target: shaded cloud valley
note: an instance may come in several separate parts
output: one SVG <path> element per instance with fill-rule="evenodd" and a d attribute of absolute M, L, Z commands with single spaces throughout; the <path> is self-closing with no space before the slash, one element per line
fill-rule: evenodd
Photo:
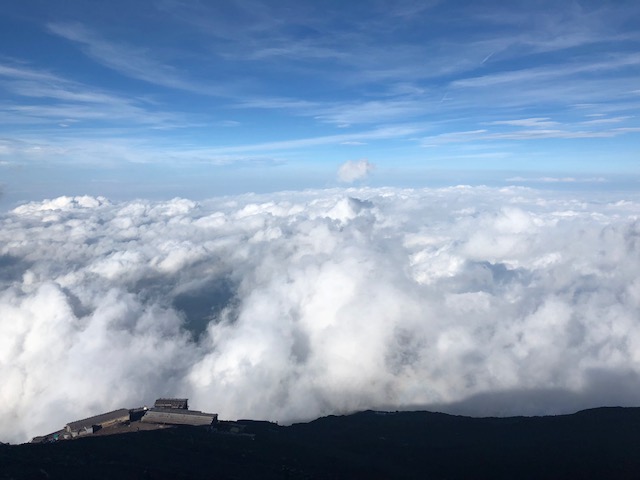
<path fill-rule="evenodd" d="M 600 404 L 638 405 L 640 393 L 627 385 L 640 376 L 640 202 L 630 198 L 596 202 L 522 188 L 456 187 L 430 190 L 344 189 L 219 198 L 198 203 L 183 199 L 110 203 L 106 198 L 66 197 L 25 204 L 3 215 L 0 248 L 0 376 L 3 380 L 0 439 L 18 441 L 62 427 L 66 422 L 123 406 L 135 406 L 161 395 L 189 397 L 194 408 L 220 413 L 221 418 L 250 417 L 289 422 L 368 408 L 435 406 L 440 410 L 489 415 L 563 413 Z"/>

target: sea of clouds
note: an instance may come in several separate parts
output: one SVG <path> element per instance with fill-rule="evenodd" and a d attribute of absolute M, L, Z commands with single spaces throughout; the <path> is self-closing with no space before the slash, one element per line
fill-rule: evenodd
<path fill-rule="evenodd" d="M 190 200 L 110 202 L 105 198 L 67 197 L 25 204 L 0 216 L 0 441 L 21 441 L 58 429 L 70 421 L 122 407 L 139 406 L 161 396 L 188 397 L 193 408 L 219 413 L 221 419 L 256 418 L 289 422 L 364 409 L 429 408 L 472 415 L 557 414 L 600 405 L 639 405 L 640 395 L 640 201 L 631 196 L 592 200 L 527 188 L 457 187 L 438 189 L 342 189 L 219 198 L 197 203 Z"/>

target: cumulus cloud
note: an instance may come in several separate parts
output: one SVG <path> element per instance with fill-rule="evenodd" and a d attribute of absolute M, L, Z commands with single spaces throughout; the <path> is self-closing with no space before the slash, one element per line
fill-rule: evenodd
<path fill-rule="evenodd" d="M 338 174 L 338 181 L 345 183 L 349 183 L 366 178 L 374 168 L 374 165 L 365 159 L 355 161 L 353 160 L 344 163 L 339 167 Z"/>
<path fill-rule="evenodd" d="M 136 406 L 164 395 L 189 397 L 195 408 L 219 413 L 222 418 L 254 417 L 288 422 L 368 408 L 435 408 L 446 411 L 491 415 L 560 413 L 603 404 L 638 405 L 640 392 L 627 384 L 640 378 L 640 203 L 634 196 L 593 202 L 522 188 L 459 187 L 427 190 L 359 189 L 229 197 L 197 203 L 184 199 L 111 203 L 106 198 L 66 197 L 23 205 L 0 217 L 0 379 L 0 440 L 19 441 L 63 427 L 66 422 L 123 406 Z"/>

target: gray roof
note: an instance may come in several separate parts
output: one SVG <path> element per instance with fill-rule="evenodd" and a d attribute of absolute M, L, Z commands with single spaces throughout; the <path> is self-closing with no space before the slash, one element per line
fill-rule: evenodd
<path fill-rule="evenodd" d="M 190 425 L 209 425 L 216 421 L 218 416 L 217 414 L 207 413 L 199 411 L 188 410 L 167 408 L 152 408 L 146 412 L 142 419 L 142 422 Z"/>
<path fill-rule="evenodd" d="M 68 423 L 66 427 L 69 431 L 77 431 L 85 427 L 89 427 L 93 425 L 100 425 L 120 420 L 124 421 L 129 419 L 129 409 L 119 409 L 111 412 Z"/>
<path fill-rule="evenodd" d="M 188 399 L 184 398 L 160 398 L 155 401 L 154 407 L 157 408 L 187 409 L 188 409 Z"/>

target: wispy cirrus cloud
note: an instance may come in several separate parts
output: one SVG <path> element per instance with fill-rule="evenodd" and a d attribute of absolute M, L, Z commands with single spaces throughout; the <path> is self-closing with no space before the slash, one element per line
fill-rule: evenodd
<path fill-rule="evenodd" d="M 423 146 L 429 146 L 447 143 L 453 143 L 473 141 L 483 138 L 487 134 L 488 130 L 484 129 L 454 132 L 450 132 L 424 137 L 422 141 Z"/>
<path fill-rule="evenodd" d="M 400 139 L 403 158 L 422 159 L 425 151 L 407 149 L 424 145 L 503 143 L 560 138 L 570 140 L 602 138 L 634 134 L 638 126 L 633 112 L 640 107 L 636 81 L 640 60 L 637 51 L 638 34 L 628 25 L 640 10 L 631 1 L 619 6 L 519 4 L 515 7 L 455 5 L 445 2 L 377 2 L 368 6 L 353 4 L 321 6 L 313 2 L 189 2 L 165 0 L 155 3 L 151 10 L 120 4 L 126 13 L 110 24 L 89 14 L 66 18 L 52 11 L 41 35 L 62 53 L 45 64 L 38 70 L 26 62 L 0 65 L 1 84 L 12 96 L 0 102 L 0 121 L 20 142 L 63 146 L 75 159 L 88 150 L 87 138 L 110 142 L 129 152 L 121 156 L 166 159 L 252 157 L 284 152 L 312 158 L 323 145 L 344 146 L 339 162 L 352 157 L 349 146 Z M 439 160 L 464 157 L 448 151 L 428 157 L 430 169 Z M 185 128 L 166 143 L 152 131 Z M 60 140 L 49 137 L 62 128 L 68 132 Z M 138 141 L 109 136 L 119 128 L 117 135 L 136 136 Z M 79 52 L 70 63 L 54 60 Z M 490 146 L 497 151 L 512 150 L 510 145 Z M 122 76 L 104 75 L 103 66 Z M 30 135 L 37 126 L 42 138 Z M 594 112 L 607 117 L 587 117 Z"/>
<path fill-rule="evenodd" d="M 139 136 L 135 135 L 129 130 L 118 129 L 106 130 L 100 135 L 74 127 L 72 132 L 63 132 L 61 128 L 55 137 L 27 134 L 16 136 L 6 141 L 4 150 L 0 149 L 0 159 L 4 158 L 29 162 L 46 160 L 67 163 L 106 165 L 127 162 L 131 163 L 182 164 L 206 163 L 217 166 L 236 164 L 274 164 L 273 155 L 277 153 L 295 153 L 311 147 L 348 144 L 363 145 L 369 142 L 408 138 L 424 131 L 428 126 L 416 124 L 404 124 L 383 127 L 346 134 L 310 137 L 269 142 L 255 143 L 246 143 L 224 146 L 204 147 L 185 142 L 166 141 L 147 132 Z M 0 114 L 0 123 L 4 120 L 9 121 L 10 117 L 4 119 Z M 62 121 L 63 115 L 57 121 Z M 75 131 L 84 133 L 79 135 Z"/>
<path fill-rule="evenodd" d="M 631 116 L 616 116 L 618 117 L 600 118 L 581 122 L 581 124 L 586 125 L 592 125 L 613 124 L 620 123 L 628 120 L 634 117 Z"/>
<path fill-rule="evenodd" d="M 556 61 L 538 64 L 527 64 L 517 70 L 510 66 L 481 75 L 468 75 L 450 82 L 448 92 L 459 108 L 480 108 L 490 102 L 493 109 L 532 109 L 539 112 L 568 111 L 570 105 L 583 104 L 598 104 L 619 116 L 638 107 L 638 100 L 630 92 L 635 84 L 640 63 L 640 56 L 632 52 L 610 54 L 583 54 L 559 65 Z"/>
<path fill-rule="evenodd" d="M 449 93 L 441 88 L 433 93 L 435 99 L 448 94 L 447 109 L 473 108 L 494 96 L 501 97 L 502 106 L 560 103 L 571 93 L 574 102 L 584 99 L 587 92 L 597 92 L 601 100 L 610 101 L 612 93 L 582 80 L 568 88 L 558 88 L 557 78 L 578 76 L 590 72 L 598 75 L 638 65 L 639 57 L 633 54 L 601 54 L 579 57 L 571 63 L 545 64 L 505 70 L 504 60 L 531 54 L 618 40 L 621 35 L 600 19 L 606 13 L 601 9 L 596 13 L 561 7 L 563 21 L 559 22 L 544 8 L 532 9 L 525 14 L 516 9 L 507 13 L 469 9 L 464 16 L 477 21 L 498 23 L 507 29 L 499 33 L 482 28 L 473 34 L 473 42 L 460 42 L 446 35 L 437 35 L 429 41 L 430 48 L 403 41 L 394 22 L 401 22 L 412 28 L 433 23 L 441 27 L 449 22 L 437 16 L 441 4 L 435 2 L 426 6 L 404 5 L 397 10 L 416 12 L 411 16 L 391 14 L 395 5 L 362 10 L 357 30 L 349 27 L 351 18 L 339 23 L 332 8 L 320 17 L 315 6 L 304 4 L 284 12 L 281 7 L 257 2 L 246 4 L 235 2 L 222 6 L 167 1 L 157 5 L 159 10 L 196 29 L 200 38 L 211 45 L 209 51 L 223 68 L 237 69 L 240 64 L 247 79 L 266 69 L 285 84 L 287 75 L 316 82 L 321 72 L 323 83 L 349 89 L 356 85 L 384 85 L 390 93 L 396 84 L 412 84 L 420 90 L 435 80 L 444 80 Z M 342 102 L 306 92 L 283 97 L 276 87 L 257 95 L 190 79 L 187 72 L 171 65 L 150 48 L 109 40 L 82 24 L 50 23 L 50 31 L 79 45 L 94 60 L 125 75 L 157 85 L 208 95 L 221 95 L 230 100 L 232 107 L 284 110 L 325 123 L 341 126 L 376 123 L 429 115 L 440 110 L 432 101 L 410 95 Z M 523 21 L 524 15 L 538 19 L 528 29 L 515 28 Z M 379 15 L 383 10 L 395 20 L 383 25 Z M 480 68 L 491 55 L 492 69 Z M 377 48 L 380 41 L 385 41 L 385 49 Z M 619 13 L 613 12 L 611 18 L 621 18 Z M 524 54 L 521 45 L 530 47 Z M 525 82 L 530 88 L 519 88 Z M 203 57 L 203 65 L 211 62 Z M 506 95 L 505 86 L 512 88 Z"/>
<path fill-rule="evenodd" d="M 476 6 L 471 7 L 468 13 L 481 23 L 499 26 L 509 32 L 510 41 L 499 55 L 514 56 L 520 54 L 550 52 L 587 46 L 599 43 L 607 43 L 639 39 L 637 32 L 624 28 L 629 18 L 637 16 L 639 12 L 637 6 L 631 3 L 605 4 L 582 6 L 565 4 L 559 8 L 550 8 L 543 2 L 530 9 L 494 9 Z M 524 23 L 530 27 L 523 29 Z"/>
<path fill-rule="evenodd" d="M 509 140 L 516 140 L 563 139 L 609 138 L 635 132 L 640 128 L 621 128 L 599 129 L 576 129 L 575 125 L 584 125 L 584 123 L 572 124 L 556 124 L 564 128 L 545 128 L 541 125 L 527 121 L 523 123 L 516 121 L 493 122 L 497 126 L 528 126 L 529 128 L 496 131 L 491 129 L 482 129 L 469 131 L 449 132 L 421 138 L 422 146 L 434 146 L 453 143 L 479 142 Z"/>
<path fill-rule="evenodd" d="M 504 120 L 488 122 L 489 125 L 504 125 L 522 127 L 541 127 L 541 128 L 559 125 L 559 122 L 552 121 L 547 117 L 535 117 L 537 118 L 532 118 L 509 120 Z"/>
<path fill-rule="evenodd" d="M 272 98 L 268 97 L 241 100 L 234 103 L 233 108 L 277 110 L 284 110 L 298 116 L 310 117 L 323 123 L 346 127 L 345 126 L 387 123 L 393 121 L 403 121 L 423 115 L 428 108 L 435 103 L 435 99 L 417 94 L 393 94 L 372 100 L 338 102 L 334 101 L 310 101 L 302 99 L 276 97 Z"/>
<path fill-rule="evenodd" d="M 510 177 L 505 179 L 506 182 L 521 183 L 602 183 L 607 182 L 607 179 L 603 177 L 551 177 L 547 176 L 543 177 L 526 177 L 518 176 L 516 177 Z"/>
<path fill-rule="evenodd" d="M 68 123 L 87 121 L 103 121 L 107 123 L 125 120 L 137 125 L 151 125 L 156 127 L 171 128 L 192 124 L 193 121 L 176 112 L 163 111 L 151 102 L 141 97 L 129 97 L 91 86 L 45 71 L 40 70 L 24 65 L 16 65 L 0 64 L 0 85 L 15 95 L 13 102 L 0 104 L 0 123 L 46 124 L 63 119 Z M 33 99 L 43 101 L 33 104 Z M 19 98 L 25 100 L 20 103 Z"/>
<path fill-rule="evenodd" d="M 22 81 L 31 80 L 45 81 L 50 82 L 52 81 L 57 83 L 63 81 L 60 77 L 49 72 L 34 70 L 23 65 L 16 65 L 0 64 L 0 76 L 14 79 L 18 79 Z"/>
<path fill-rule="evenodd" d="M 164 87 L 173 88 L 206 95 L 219 95 L 228 94 L 226 87 L 217 86 L 211 83 L 204 84 L 188 79 L 187 75 L 176 68 L 154 59 L 154 51 L 141 47 L 137 47 L 104 39 L 96 33 L 79 23 L 51 23 L 47 25 L 50 32 L 80 45 L 86 54 L 99 63 L 126 76 Z"/>
<path fill-rule="evenodd" d="M 345 103 L 333 106 L 323 108 L 313 117 L 321 121 L 332 124 L 345 125 L 375 123 L 386 122 L 394 120 L 404 120 L 418 116 L 423 115 L 426 109 L 425 101 L 414 97 L 406 97 L 402 98 L 394 98 L 368 101 L 357 103 Z"/>
<path fill-rule="evenodd" d="M 202 150 L 214 153 L 227 153 L 265 151 L 288 150 L 322 145 L 341 144 L 345 142 L 358 142 L 404 138 L 418 134 L 428 128 L 428 125 L 420 124 L 412 124 L 408 123 L 385 126 L 353 133 L 310 137 L 278 141 L 213 148 Z"/>

